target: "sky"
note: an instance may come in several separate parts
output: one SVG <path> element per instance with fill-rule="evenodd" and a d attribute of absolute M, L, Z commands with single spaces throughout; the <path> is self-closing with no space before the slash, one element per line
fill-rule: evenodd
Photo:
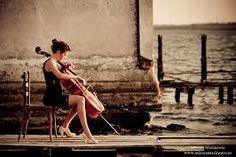
<path fill-rule="evenodd" d="M 170 24 L 180 25 L 183 24 L 188 24 L 211 23 L 221 23 L 236 22 L 236 0 L 153 0 L 153 25 Z"/>

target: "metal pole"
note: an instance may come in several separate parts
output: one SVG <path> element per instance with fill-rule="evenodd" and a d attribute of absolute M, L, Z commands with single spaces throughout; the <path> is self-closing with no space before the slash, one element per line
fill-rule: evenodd
<path fill-rule="evenodd" d="M 105 122 L 114 130 L 117 135 L 120 135 L 114 127 L 101 115 L 100 115 Z"/>

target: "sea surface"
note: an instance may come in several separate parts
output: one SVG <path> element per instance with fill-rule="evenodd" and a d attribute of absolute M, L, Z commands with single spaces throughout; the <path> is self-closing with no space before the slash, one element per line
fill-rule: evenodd
<path fill-rule="evenodd" d="M 156 26 L 154 34 L 154 51 L 157 52 L 157 36 L 161 34 L 162 38 L 163 48 L 164 80 L 188 81 L 196 83 L 200 82 L 201 76 L 201 35 L 207 35 L 207 68 L 208 72 L 207 77 L 208 81 L 236 81 L 236 25 L 231 24 L 219 25 L 209 24 L 211 25 L 172 26 Z M 226 100 L 221 104 L 219 103 L 218 96 L 219 88 L 214 88 L 196 89 L 193 98 L 193 106 L 189 106 L 187 103 L 187 94 L 181 92 L 180 103 L 175 102 L 175 88 L 164 88 L 162 94 L 162 112 L 151 112 L 152 118 L 153 116 L 152 124 L 166 128 L 171 124 L 175 124 L 186 127 L 175 131 L 171 131 L 167 129 L 156 133 L 160 135 L 236 135 L 236 104 L 235 100 L 236 94 L 236 90 L 234 87 L 234 100 L 233 104 L 228 104 Z M 224 87 L 224 98 L 227 99 L 227 89 Z"/>

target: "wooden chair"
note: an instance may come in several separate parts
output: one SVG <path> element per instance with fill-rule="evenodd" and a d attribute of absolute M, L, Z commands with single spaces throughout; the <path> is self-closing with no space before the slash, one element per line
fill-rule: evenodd
<path fill-rule="evenodd" d="M 48 124 L 50 140 L 52 143 L 52 133 L 53 123 L 54 121 L 54 125 L 55 135 L 57 139 L 57 133 L 56 120 L 55 107 L 51 106 L 46 106 L 42 104 L 31 104 L 30 99 L 30 78 L 29 71 L 25 72 L 21 76 L 23 80 L 23 116 L 20 128 L 18 139 L 19 142 L 22 134 L 23 134 L 23 138 L 25 138 L 27 131 L 31 112 L 42 111 L 46 113 L 47 113 L 49 126 Z"/>

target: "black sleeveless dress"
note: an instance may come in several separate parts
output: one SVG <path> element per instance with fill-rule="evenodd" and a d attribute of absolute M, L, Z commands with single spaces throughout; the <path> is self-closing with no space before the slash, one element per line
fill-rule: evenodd
<path fill-rule="evenodd" d="M 44 92 L 43 99 L 43 101 L 44 105 L 53 106 L 61 107 L 66 108 L 70 107 L 69 106 L 69 95 L 63 93 L 62 87 L 58 78 L 51 72 L 47 72 L 45 69 L 45 65 L 48 60 L 51 60 L 49 59 L 45 61 L 43 65 L 43 71 L 46 84 L 46 88 Z"/>

